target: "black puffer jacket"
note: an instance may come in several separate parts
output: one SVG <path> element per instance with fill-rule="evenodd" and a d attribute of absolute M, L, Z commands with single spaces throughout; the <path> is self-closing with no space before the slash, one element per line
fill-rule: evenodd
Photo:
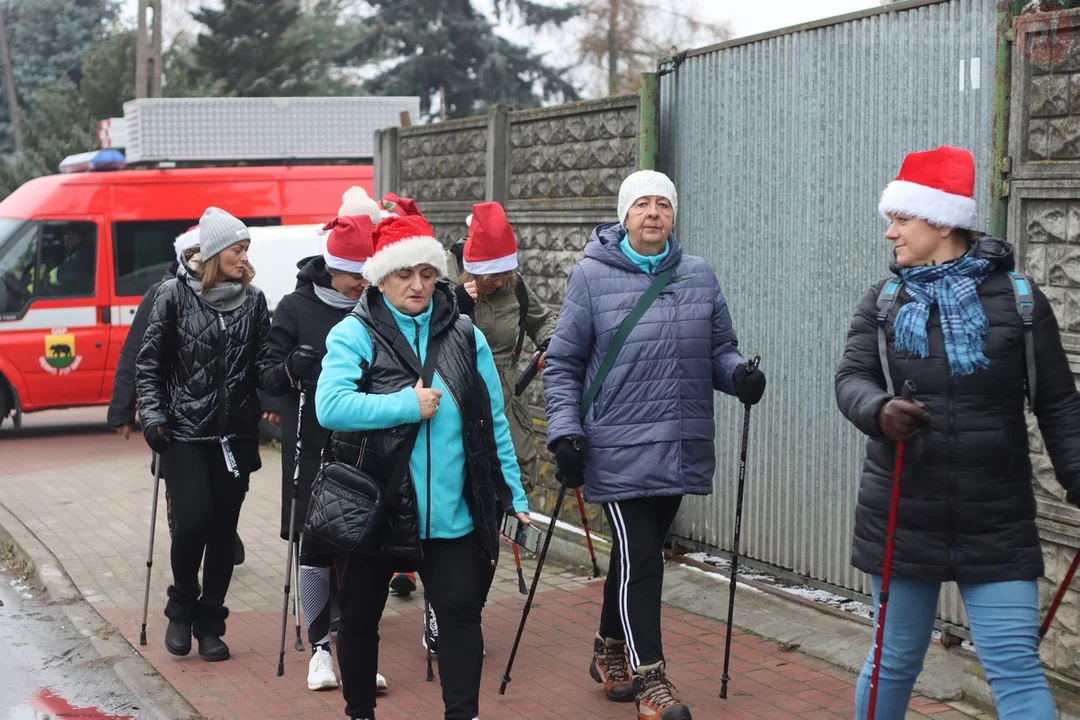
<path fill-rule="evenodd" d="M 179 263 L 174 263 L 160 281 L 150 286 L 141 300 L 130 326 L 119 356 L 114 378 L 114 384 L 107 415 L 108 425 L 113 428 L 134 424 L 136 417 L 136 396 L 135 383 L 136 361 L 143 337 L 147 328 L 155 297 L 160 285 L 175 276 Z"/>
<path fill-rule="evenodd" d="M 910 297 L 902 290 L 887 320 L 889 364 L 896 389 L 909 379 L 917 386 L 916 398 L 926 404 L 932 421 L 909 446 L 901 488 L 893 570 L 900 577 L 929 581 L 986 582 L 1034 579 L 1043 574 L 1043 560 L 1035 519 L 1036 512 L 1024 409 L 1026 368 L 1022 321 L 1016 307 L 1012 281 L 1006 273 L 1015 266 L 1012 245 L 984 235 L 976 239 L 975 256 L 993 261 L 997 267 L 979 287 L 978 294 L 990 325 L 984 344 L 989 367 L 970 376 L 953 376 L 949 369 L 938 310 L 930 311 L 929 356 L 924 359 L 894 349 L 892 319 Z M 852 565 L 870 574 L 882 574 L 895 445 L 882 436 L 876 420 L 879 409 L 888 399 L 878 352 L 876 303 L 883 281 L 874 285 L 860 302 L 850 330 L 844 355 L 834 381 L 839 410 L 869 438 L 856 510 Z M 1043 293 L 1035 287 L 1034 332 L 1037 380 L 1036 415 L 1058 478 L 1074 503 L 1080 498 L 1080 400 L 1051 306 Z"/>
<path fill-rule="evenodd" d="M 296 455 L 296 438 L 300 391 L 292 386 L 285 368 L 285 362 L 292 350 L 301 345 L 314 347 L 320 357 L 326 353 L 326 338 L 332 328 L 349 314 L 350 310 L 332 307 L 319 299 L 314 290 L 315 284 L 330 288 L 330 277 L 322 257 L 318 256 L 300 261 L 295 291 L 283 297 L 275 309 L 268 345 L 271 370 L 268 375 L 266 390 L 270 395 L 282 396 L 281 407 L 282 487 L 281 538 L 287 538 Z M 319 467 L 321 454 L 329 433 L 319 425 L 315 412 L 313 383 L 306 400 L 302 422 L 303 436 L 297 504 L 297 533 L 302 529 L 311 493 L 311 486 Z"/>
<path fill-rule="evenodd" d="M 242 305 L 233 311 L 220 312 L 211 307 L 180 277 L 163 283 L 156 296 L 149 323 L 136 363 L 136 388 L 140 404 L 139 411 L 144 429 L 165 425 L 172 439 L 184 442 L 203 442 L 221 438 L 258 439 L 261 411 L 257 392 L 262 382 L 261 375 L 272 371 L 268 358 L 269 313 L 263 292 L 251 286 Z"/>
<path fill-rule="evenodd" d="M 461 412 L 466 460 L 465 497 L 474 525 L 480 552 L 495 565 L 499 550 L 499 526 L 507 509 L 512 508 L 512 494 L 503 477 L 493 430 L 491 403 L 486 386 L 476 366 L 477 349 L 472 321 L 458 313 L 450 284 L 440 281 L 434 294 L 429 343 L 440 338 L 436 370 Z M 417 424 L 367 432 L 334 432 L 331 443 L 331 459 L 352 465 L 358 464 L 378 480 L 390 484 L 389 470 L 397 466 L 404 474 L 398 504 L 377 554 L 396 559 L 398 571 L 415 569 L 422 556 L 415 486 L 407 466 L 414 447 Z M 422 372 L 417 357 L 393 318 L 377 288 L 369 286 L 349 322 L 363 321 L 372 339 L 373 356 L 364 373 L 362 392 L 387 395 L 413 385 Z M 304 555 L 316 555 L 322 550 L 305 541 Z M 429 455 L 428 466 L 438 461 Z"/>

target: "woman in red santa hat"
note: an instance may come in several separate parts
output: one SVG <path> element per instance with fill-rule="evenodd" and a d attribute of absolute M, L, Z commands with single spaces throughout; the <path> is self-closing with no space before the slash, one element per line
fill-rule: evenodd
<path fill-rule="evenodd" d="M 484 650 L 481 618 L 499 554 L 499 528 L 508 513 L 529 524 L 528 507 L 503 407 L 502 390 L 491 351 L 483 334 L 459 312 L 446 276 L 445 251 L 422 216 L 385 218 L 375 230 L 375 251 L 362 271 L 369 284 L 355 310 L 330 331 L 315 398 L 319 423 L 333 431 L 327 458 L 360 469 L 380 485 L 388 512 L 374 545 L 334 555 L 341 588 L 341 621 L 338 650 L 347 715 L 364 720 L 375 718 L 376 697 L 370 679 L 379 665 L 379 621 L 388 596 L 387 584 L 394 572 L 418 569 L 440 624 L 439 671 L 446 720 L 477 719 Z M 346 523 L 356 509 L 337 501 L 324 504 L 327 532 Z"/>
<path fill-rule="evenodd" d="M 522 483 L 528 493 L 537 480 L 537 455 L 531 415 L 524 403 L 513 391 L 519 374 L 518 362 L 526 337 L 537 347 L 539 369 L 543 369 L 544 353 L 555 330 L 557 316 L 527 285 L 519 273 L 518 248 L 514 232 L 501 205 L 495 202 L 475 204 L 467 221 L 469 236 L 455 245 L 448 259 L 450 276 L 460 282 L 455 289 L 459 309 L 472 318 L 491 346 L 502 384 L 505 404 L 519 464 L 522 469 Z"/>
<path fill-rule="evenodd" d="M 296 453 L 297 423 L 301 389 L 307 394 L 302 421 L 303 430 L 297 509 L 297 533 L 306 518 L 312 484 L 320 465 L 320 458 L 328 433 L 317 421 L 313 396 L 329 331 L 355 307 L 367 283 L 362 274 L 364 264 L 373 252 L 372 229 L 379 216 L 379 206 L 362 188 L 354 187 L 344 193 L 338 217 L 322 228 L 327 233 L 324 254 L 300 260 L 296 290 L 282 298 L 275 311 L 269 338 L 269 356 L 276 369 L 270 394 L 283 396 L 281 413 L 282 475 L 281 538 L 288 539 Z M 298 589 L 306 621 L 311 652 L 307 685 L 313 691 L 338 688 L 331 653 L 331 589 L 330 556 L 311 549 L 306 542 L 302 547 Z M 375 689 L 380 692 L 388 689 L 385 677 L 375 674 Z"/>
<path fill-rule="evenodd" d="M 834 383 L 840 411 L 868 437 L 855 519 L 852 565 L 870 574 L 878 619 L 887 544 L 892 546 L 891 576 L 875 706 L 875 719 L 902 720 L 930 642 L 941 583 L 956 582 L 964 600 L 975 646 L 994 694 L 998 717 L 1008 720 L 1052 720 L 1056 715 L 1039 657 L 1039 597 L 1037 581 L 1044 573 L 1024 407 L 1026 398 L 1038 420 L 1051 461 L 1070 502 L 1080 502 L 1080 400 L 1051 305 L 1031 278 L 1014 272 L 1015 254 L 1010 243 L 976 232 L 975 164 L 969 151 L 945 146 L 908 155 L 897 178 L 882 193 L 878 209 L 889 224 L 885 236 L 894 248 L 893 276 L 872 286 L 858 306 Z M 888 542 L 894 457 L 899 441 L 909 441 L 900 488 L 894 542 Z M 872 646 L 858 683 L 855 715 L 868 718 L 875 653 Z M 908 380 L 916 386 L 913 400 L 896 397 Z"/>

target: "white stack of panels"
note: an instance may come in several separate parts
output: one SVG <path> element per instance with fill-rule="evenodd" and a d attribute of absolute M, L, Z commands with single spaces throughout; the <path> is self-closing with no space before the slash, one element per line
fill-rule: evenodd
<path fill-rule="evenodd" d="M 376 130 L 401 125 L 401 112 L 407 112 L 414 121 L 419 117 L 419 97 L 291 97 L 287 98 L 183 98 L 139 99 L 124 104 L 124 116 L 127 132 L 127 159 L 129 164 L 143 163 L 328 159 L 371 159 L 374 155 L 374 135 Z"/>

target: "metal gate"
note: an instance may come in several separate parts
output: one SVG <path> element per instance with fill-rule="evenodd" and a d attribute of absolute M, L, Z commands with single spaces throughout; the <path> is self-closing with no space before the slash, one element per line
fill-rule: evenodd
<path fill-rule="evenodd" d="M 984 227 L 989 213 L 996 5 L 994 0 L 940 0 L 879 9 L 692 52 L 661 80 L 661 163 L 680 191 L 676 233 L 689 252 L 706 257 L 717 273 L 728 300 L 745 355 L 761 354 L 770 385 L 764 401 L 753 412 L 741 551 L 749 557 L 849 593 L 869 593 L 867 578 L 850 566 L 850 546 L 864 439 L 837 411 L 832 380 L 854 308 L 872 282 L 887 276 L 890 251 L 876 207 L 881 190 L 894 177 L 906 152 L 947 144 L 971 149 L 977 162 L 977 198 Z M 674 531 L 679 537 L 709 547 L 730 549 L 737 479 L 741 409 L 732 398 L 717 399 L 717 493 L 685 502 Z M 946 621 L 967 625 L 956 589 L 943 592 L 940 613 Z"/>

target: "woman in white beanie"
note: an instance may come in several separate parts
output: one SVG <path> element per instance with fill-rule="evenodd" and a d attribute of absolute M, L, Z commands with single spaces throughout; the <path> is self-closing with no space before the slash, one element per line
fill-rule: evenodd
<path fill-rule="evenodd" d="M 172 503 L 174 531 L 170 553 L 174 582 L 168 589 L 166 649 L 176 656 L 189 654 L 193 634 L 204 660 L 217 661 L 229 658 L 229 648 L 222 640 L 228 610 L 224 603 L 232 575 L 236 529 L 250 474 L 259 468 L 260 407 L 258 393 L 264 374 L 270 370 L 267 348 L 269 316 L 263 293 L 249 283 L 254 272 L 246 260 L 250 236 L 243 223 L 223 210 L 208 207 L 200 222 L 198 263 L 193 256 L 158 291 L 136 363 L 136 385 L 144 438 L 169 468 L 184 468 L 184 473 L 170 472 L 164 477 Z M 201 584 L 198 572 L 203 565 Z"/>
<path fill-rule="evenodd" d="M 703 259 L 684 254 L 673 233 L 677 204 L 676 188 L 665 175 L 650 170 L 631 174 L 621 185 L 618 207 L 619 221 L 598 226 L 585 249 L 585 258 L 571 270 L 556 330 L 548 349 L 544 380 L 549 447 L 554 453 L 563 483 L 572 488 L 584 485 L 587 500 L 602 503 L 614 535 L 611 562 L 590 672 L 612 702 L 636 702 L 641 720 L 690 720 L 690 710 L 678 699 L 666 673 L 660 626 L 664 540 L 685 494 L 711 494 L 715 469 L 713 403 L 715 390 L 732 395 L 750 406 L 764 395 L 765 377 L 741 358 L 729 310 L 715 273 Z M 647 290 L 662 286 L 662 293 L 635 325 L 594 402 L 583 408 L 584 398 L 620 325 Z"/>

